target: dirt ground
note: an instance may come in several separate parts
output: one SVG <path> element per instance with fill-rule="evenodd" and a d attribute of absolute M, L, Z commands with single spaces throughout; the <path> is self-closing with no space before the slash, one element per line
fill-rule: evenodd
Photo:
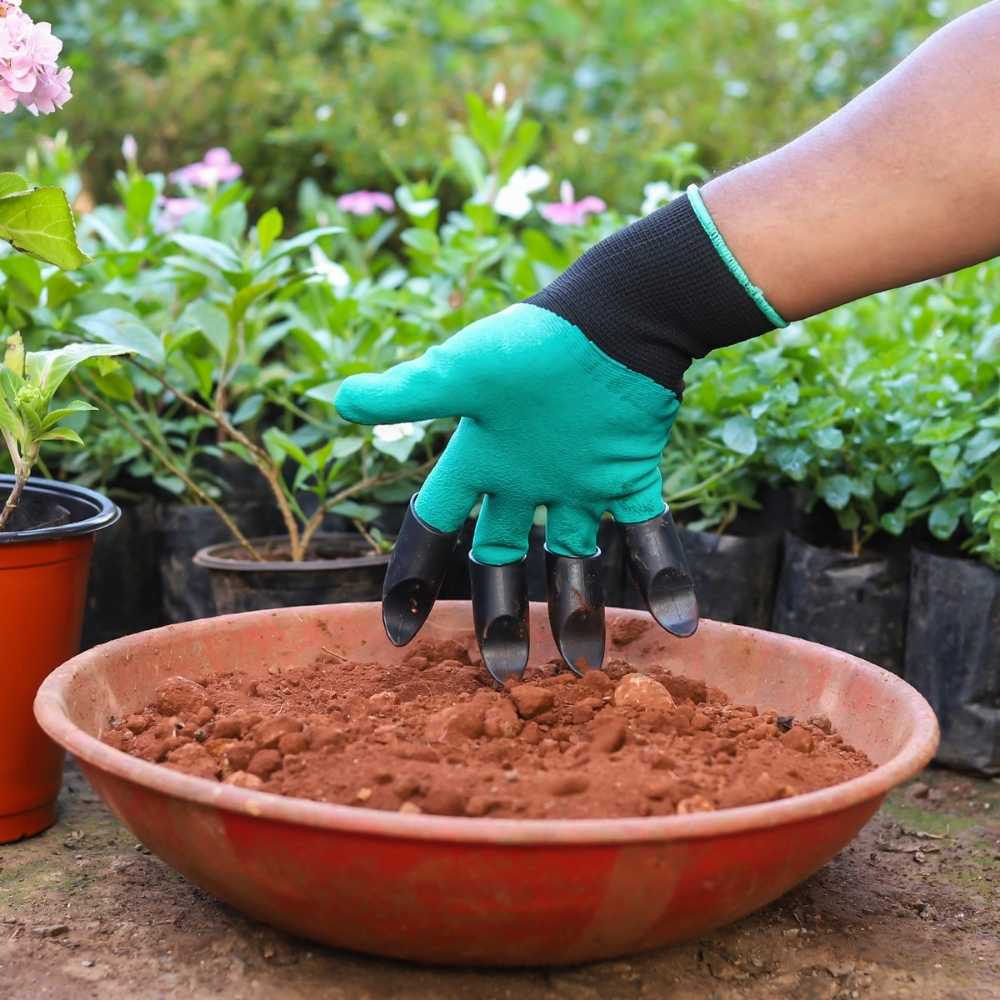
<path fill-rule="evenodd" d="M 631 959 L 558 970 L 441 970 L 355 956 L 300 942 L 252 922 L 208 897 L 143 849 L 104 808 L 74 766 L 69 765 L 59 824 L 43 835 L 0 850 L 0 996 L 12 998 L 195 998 L 331 998 L 335 1000 L 502 1000 L 600 1000 L 647 997 L 680 1000 L 763 1000 L 785 995 L 801 1000 L 920 998 L 925 1000 L 983 1000 L 1000 997 L 1000 781 L 979 781 L 934 768 L 896 794 L 849 848 L 803 885 L 759 913 L 698 941 Z"/>

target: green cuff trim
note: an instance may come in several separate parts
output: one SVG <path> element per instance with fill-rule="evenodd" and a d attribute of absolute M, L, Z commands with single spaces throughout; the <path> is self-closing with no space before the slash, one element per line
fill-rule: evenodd
<path fill-rule="evenodd" d="M 762 290 L 753 284 L 723 238 L 705 204 L 698 188 L 695 184 L 690 184 L 686 191 L 690 203 L 702 227 L 717 252 L 730 271 L 764 315 L 776 328 L 785 328 L 788 324 L 767 300 Z"/>

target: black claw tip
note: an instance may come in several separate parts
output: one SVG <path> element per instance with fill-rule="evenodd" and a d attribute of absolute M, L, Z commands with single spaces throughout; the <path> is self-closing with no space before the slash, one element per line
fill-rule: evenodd
<path fill-rule="evenodd" d="M 628 563 L 651 614 L 663 628 L 678 637 L 689 637 L 696 631 L 699 619 L 698 606 L 693 583 L 682 545 L 669 511 L 665 511 L 663 515 L 641 523 L 624 525 L 625 541 Z"/>
<path fill-rule="evenodd" d="M 480 563 L 470 554 L 469 560 L 474 622 L 477 639 L 485 667 L 500 684 L 511 678 L 519 678 L 526 667 L 529 653 L 529 629 L 526 570 L 524 560 L 511 564 L 495 566 Z"/>
<path fill-rule="evenodd" d="M 501 684 L 509 679 L 521 677 L 527 664 L 529 649 L 528 625 L 526 621 L 504 616 L 487 624 L 479 641 L 484 664 L 491 675 Z"/>
<path fill-rule="evenodd" d="M 651 613 L 658 623 L 673 635 L 686 638 L 692 635 L 697 629 L 699 621 L 699 610 L 691 579 L 684 572 L 669 568 L 657 575 L 651 583 L 646 599 Z"/>
<path fill-rule="evenodd" d="M 599 669 L 603 662 L 605 647 L 605 622 L 600 550 L 592 556 L 580 558 L 560 556 L 546 550 L 546 561 L 549 619 L 552 632 L 562 658 L 575 673 L 582 673 L 588 669 Z"/>
<path fill-rule="evenodd" d="M 446 533 L 438 531 L 421 520 L 414 510 L 415 496 L 411 501 L 399 533 L 387 570 L 383 587 L 382 610 L 383 623 L 387 636 L 394 645 L 401 646 L 411 641 L 429 616 L 447 571 L 450 557 L 459 533 Z"/>

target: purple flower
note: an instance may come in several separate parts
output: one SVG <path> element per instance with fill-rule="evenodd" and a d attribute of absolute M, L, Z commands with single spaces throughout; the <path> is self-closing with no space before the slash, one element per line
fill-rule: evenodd
<path fill-rule="evenodd" d="M 560 202 L 550 203 L 541 206 L 540 211 L 543 217 L 553 223 L 561 225 L 580 225 L 584 223 L 588 215 L 602 213 L 607 210 L 607 205 L 601 198 L 594 196 L 587 196 L 576 202 L 573 186 L 569 181 L 564 180 L 560 187 Z"/>
<path fill-rule="evenodd" d="M 337 207 L 344 212 L 360 216 L 369 216 L 377 210 L 392 212 L 395 207 L 394 199 L 388 194 L 383 192 L 359 190 L 342 195 L 336 200 Z"/>
<path fill-rule="evenodd" d="M 202 207 L 202 203 L 198 199 L 188 198 L 178 198 L 162 197 L 159 203 L 161 211 L 156 224 L 157 230 L 161 232 L 168 232 L 177 228 L 185 216 Z"/>
<path fill-rule="evenodd" d="M 178 183 L 185 183 L 194 187 L 209 188 L 238 179 L 242 174 L 242 167 L 234 161 L 228 149 L 216 146 L 205 153 L 202 160 L 182 167 L 170 174 L 170 179 Z"/>

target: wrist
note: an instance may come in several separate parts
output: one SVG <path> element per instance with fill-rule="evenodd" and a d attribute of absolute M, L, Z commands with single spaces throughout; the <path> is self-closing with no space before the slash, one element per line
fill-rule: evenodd
<path fill-rule="evenodd" d="M 696 189 L 692 187 L 687 194 L 597 244 L 557 279 L 527 301 L 569 320 L 609 357 L 680 395 L 684 372 L 693 360 L 716 348 L 749 339 L 785 323 L 752 283 L 720 235 Z"/>

